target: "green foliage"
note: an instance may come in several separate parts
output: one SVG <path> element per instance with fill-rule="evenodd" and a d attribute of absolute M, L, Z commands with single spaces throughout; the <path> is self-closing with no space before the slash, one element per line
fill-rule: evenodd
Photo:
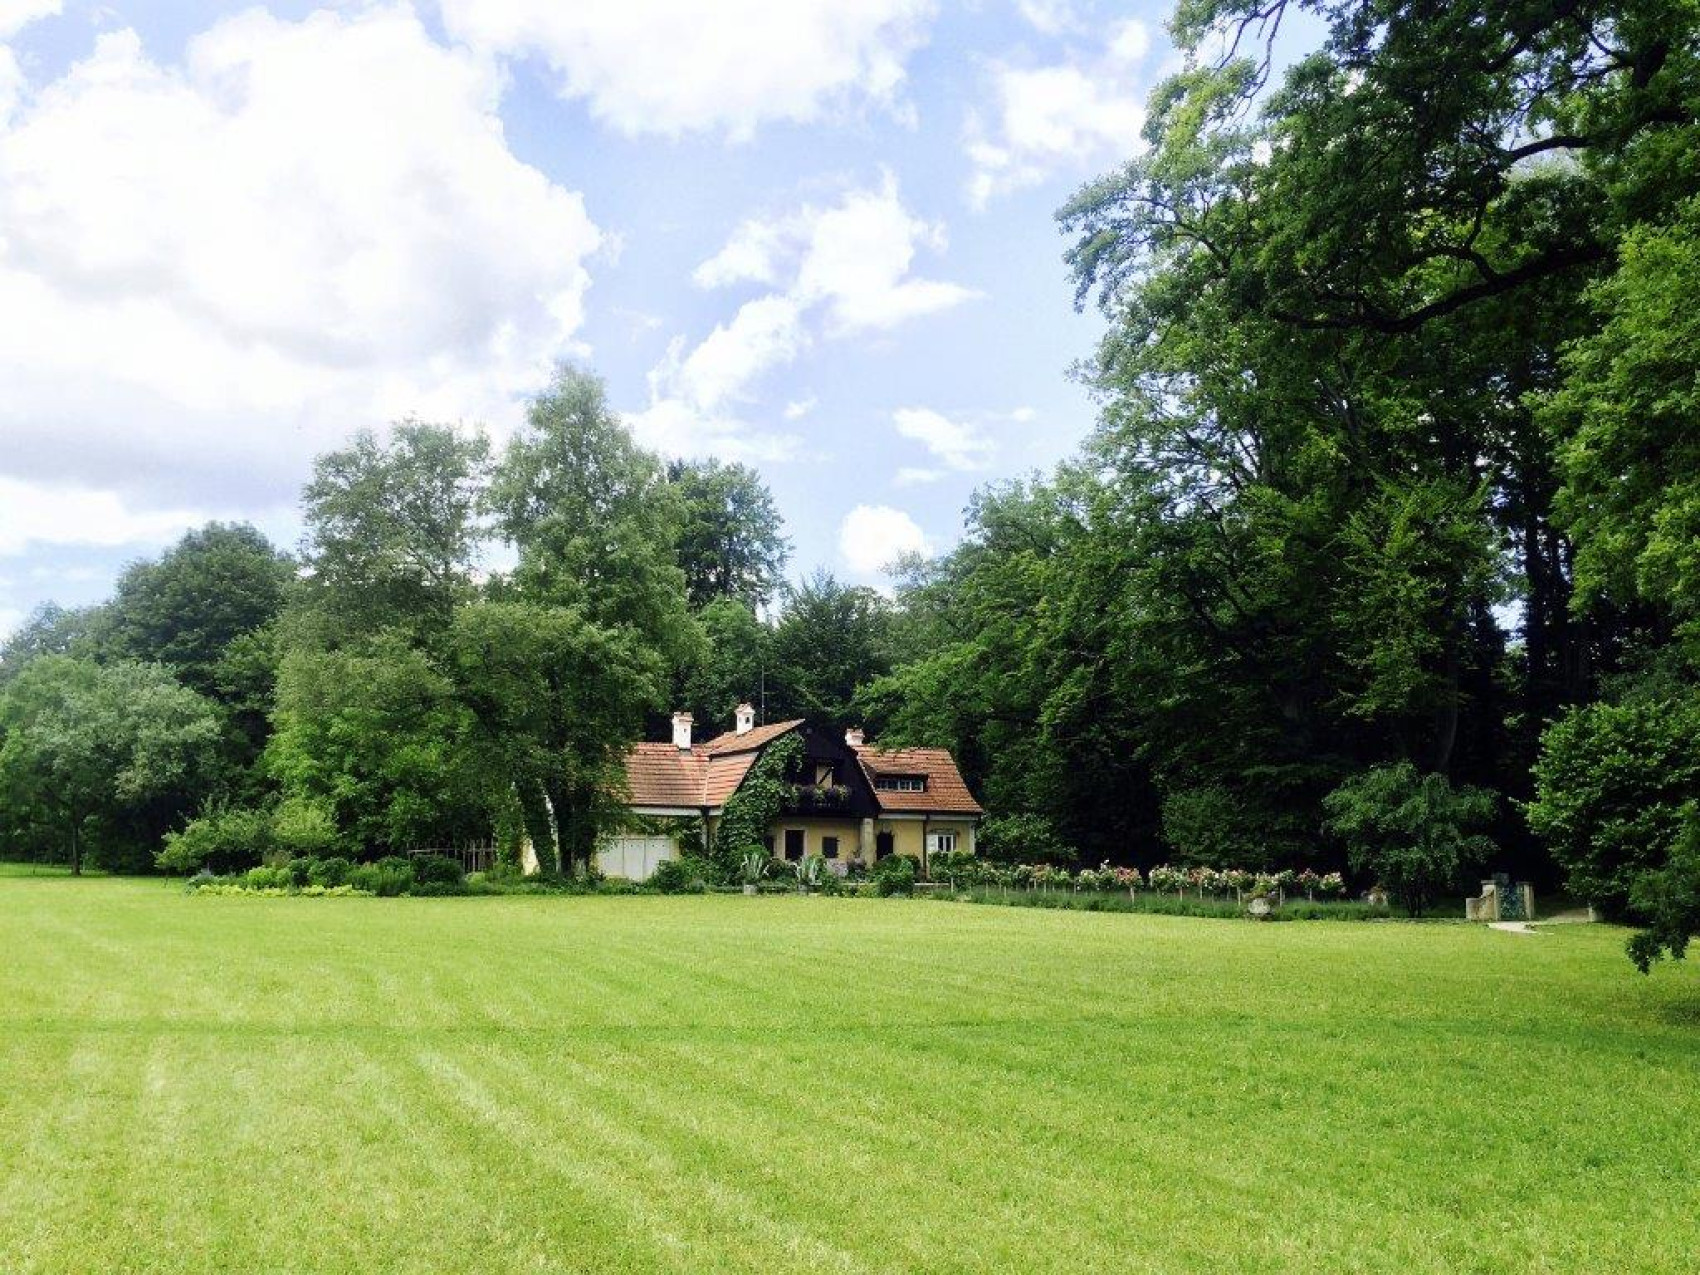
<path fill-rule="evenodd" d="M 108 607 L 66 608 L 48 601 L 36 608 L 18 629 L 0 643 L 0 687 L 11 681 L 35 658 L 46 655 L 67 655 L 91 660 L 107 651 L 110 616 Z"/>
<path fill-rule="evenodd" d="M 587 373 L 564 367 L 552 385 L 528 406 L 526 428 L 512 441 L 496 467 L 485 501 L 501 536 L 517 548 L 520 558 L 512 581 L 527 600 L 578 609 L 594 624 L 647 637 L 646 651 L 660 669 L 678 665 L 694 640 L 686 608 L 685 577 L 676 560 L 682 510 L 657 458 L 636 445 L 626 427 L 608 405 L 602 382 Z"/>
<path fill-rule="evenodd" d="M 486 698 L 494 713 L 480 717 L 505 724 L 490 733 L 520 746 L 506 755 L 543 757 L 534 791 L 529 770 L 520 771 L 527 827 L 544 863 L 588 872 L 597 839 L 622 816 L 617 796 L 618 759 L 642 729 L 644 713 L 661 710 L 670 673 L 697 660 L 701 633 L 686 609 L 685 577 L 676 560 L 682 508 L 656 457 L 636 445 L 594 376 L 568 368 L 528 408 L 526 428 L 508 444 L 483 500 L 499 534 L 517 550 L 519 564 L 495 594 L 549 612 L 549 624 L 534 635 L 525 631 L 532 622 L 514 612 L 488 614 L 480 635 L 459 634 L 466 672 L 465 639 L 496 642 L 504 657 L 503 676 L 511 688 L 531 675 L 548 683 L 531 720 L 524 720 L 528 703 L 501 693 Z M 533 639 L 546 647 L 542 652 L 525 650 Z"/>
<path fill-rule="evenodd" d="M 258 865 L 277 845 L 272 813 L 262 809 L 212 806 L 206 809 L 181 830 L 166 833 L 155 862 L 165 871 L 191 873 L 205 869 L 221 874 Z"/>
<path fill-rule="evenodd" d="M 459 861 L 447 856 L 435 854 L 423 854 L 411 857 L 414 876 L 421 885 L 454 887 L 460 885 L 464 878 L 464 872 Z"/>
<path fill-rule="evenodd" d="M 881 860 L 870 870 L 869 878 L 874 887 L 875 893 L 881 897 L 904 896 L 913 894 L 918 872 L 917 863 L 912 857 L 900 854 L 893 854 Z"/>
<path fill-rule="evenodd" d="M 1700 257 L 1700 198 L 1689 198 L 1677 210 L 1669 224 L 1636 226 L 1618 246 L 1618 270 L 1591 289 L 1589 298 L 1604 324 L 1568 349 L 1566 385 L 1543 404 L 1543 420 L 1559 442 L 1558 456 L 1564 479 L 1562 510 L 1578 545 L 1575 572 L 1581 601 L 1642 598 L 1668 606 L 1689 627 L 1700 619 L 1700 436 L 1693 426 L 1700 416 Z"/>
<path fill-rule="evenodd" d="M 772 823 L 790 800 L 789 776 L 801 762 L 803 741 L 793 732 L 782 736 L 766 745 L 738 789 L 726 802 L 715 832 L 713 858 L 720 867 L 723 879 L 734 880 L 749 850 L 762 846 Z"/>
<path fill-rule="evenodd" d="M 1371 875 L 1413 915 L 1421 915 L 1441 892 L 1453 885 L 1464 865 L 1482 860 L 1496 849 L 1491 841 L 1470 831 L 1491 821 L 1498 803 L 1494 793 L 1473 787 L 1454 788 L 1444 775 L 1419 772 L 1409 761 L 1373 768 L 1341 784 L 1323 799 L 1329 830 L 1345 842 L 1353 870 Z"/>
<path fill-rule="evenodd" d="M 718 598 L 710 601 L 694 618 L 703 636 L 695 660 L 679 672 L 679 702 L 694 715 L 696 728 L 704 738 L 733 727 L 736 705 L 756 695 L 771 661 L 771 632 L 745 603 L 731 598 Z"/>
<path fill-rule="evenodd" d="M 309 594 L 316 617 L 335 634 L 366 634 L 396 626 L 423 633 L 445 626 L 456 604 L 471 595 L 470 571 L 475 550 L 477 498 L 488 463 L 488 445 L 481 434 L 463 435 L 454 428 L 408 420 L 396 425 L 387 444 L 369 429 L 358 432 L 349 447 L 320 456 L 302 498 L 310 573 Z"/>
<path fill-rule="evenodd" d="M 268 627 L 278 617 L 294 573 L 293 564 L 250 525 L 213 523 L 188 533 L 157 561 L 132 563 L 120 576 L 108 614 L 110 647 L 124 657 L 169 666 L 190 688 L 214 698 L 224 698 L 227 682 L 223 664 L 231 643 Z"/>
<path fill-rule="evenodd" d="M 1010 863 L 1033 863 L 1066 864 L 1075 862 L 1080 856 L 1076 848 L 1062 841 L 1053 825 L 1043 816 L 1029 813 L 992 816 L 985 819 L 976 834 L 976 845 L 980 856 L 991 861 Z"/>
<path fill-rule="evenodd" d="M 738 878 L 744 885 L 755 885 L 760 883 L 773 867 L 775 861 L 766 851 L 759 847 L 753 847 L 743 851 L 738 860 Z"/>
<path fill-rule="evenodd" d="M 312 803 L 333 818 L 340 837 L 360 848 L 410 845 L 482 834 L 488 792 L 466 760 L 475 723 L 453 679 L 426 651 L 411 646 L 400 632 L 389 631 L 340 649 L 298 648 L 286 654 L 279 669 L 275 733 L 267 749 L 266 766 L 291 796 Z"/>
<path fill-rule="evenodd" d="M 1221 784 L 1209 784 L 1167 793 L 1162 800 L 1162 832 L 1164 841 L 1174 850 L 1176 859 L 1184 863 L 1222 867 L 1243 865 L 1250 868 L 1263 868 L 1271 862 L 1265 840 L 1258 835 L 1254 813 Z"/>
<path fill-rule="evenodd" d="M 295 857 L 321 856 L 333 853 L 340 847 L 340 840 L 334 819 L 326 805 L 299 797 L 289 797 L 280 802 L 271 813 L 271 832 L 273 845 L 279 851 Z"/>
<path fill-rule="evenodd" d="M 1631 901 L 1637 913 L 1647 919 L 1646 928 L 1629 939 L 1628 953 L 1641 972 L 1648 973 L 1653 963 L 1668 955 L 1673 961 L 1684 958 L 1690 940 L 1700 932 L 1700 812 L 1692 803 L 1687 809 L 1683 834 L 1662 868 L 1639 875 L 1634 884 Z"/>
<path fill-rule="evenodd" d="M 365 863 L 353 865 L 348 875 L 348 884 L 361 891 L 380 897 L 396 897 L 409 893 L 417 882 L 411 864 L 404 860 L 397 860 L 392 857 L 376 863 Z"/>
<path fill-rule="evenodd" d="M 714 874 L 714 865 L 700 856 L 683 854 L 679 858 L 663 860 L 656 868 L 646 884 L 655 891 L 664 894 L 702 893 L 706 888 L 707 883 Z"/>
<path fill-rule="evenodd" d="M 348 860 L 338 857 L 305 859 L 307 884 L 324 888 L 332 888 L 349 884 L 352 866 Z"/>
<path fill-rule="evenodd" d="M 66 847 L 74 871 L 80 870 L 85 840 L 97 833 L 108 856 L 123 844 L 150 846 L 176 819 L 213 768 L 220 728 L 217 712 L 206 699 L 178 683 L 163 666 L 122 661 L 102 666 L 61 654 L 36 657 L 0 693 L 0 822 L 14 827 L 51 829 Z"/>
<path fill-rule="evenodd" d="M 516 601 L 484 601 L 459 608 L 447 639 L 449 675 L 468 717 L 468 733 L 461 757 L 485 807 L 496 810 L 516 792 L 541 861 L 562 872 L 590 859 L 590 846 L 625 813 L 616 797 L 623 777 L 622 757 L 655 694 L 654 665 L 638 634 L 593 623 L 577 608 Z M 563 844 L 554 854 L 554 830 L 541 810 L 545 793 Z"/>
<path fill-rule="evenodd" d="M 773 496 L 758 473 L 747 466 L 711 460 L 675 460 L 667 466 L 667 480 L 680 499 L 681 513 L 678 554 L 691 607 L 699 611 L 718 601 L 736 601 L 752 612 L 771 601 L 791 552 Z"/>
<path fill-rule="evenodd" d="M 1547 730 L 1535 769 L 1536 798 L 1525 807 L 1531 827 L 1541 836 L 1566 874 L 1566 888 L 1614 916 L 1629 912 L 1637 876 L 1664 869 L 1684 829 L 1686 808 L 1700 790 L 1700 696 L 1683 686 L 1649 682 L 1615 703 L 1598 703 L 1570 711 Z"/>
<path fill-rule="evenodd" d="M 770 641 L 772 664 L 767 676 L 769 718 L 780 720 L 797 716 L 830 723 L 855 721 L 854 702 L 857 688 L 890 671 L 893 621 L 890 604 L 873 589 L 845 584 L 820 571 L 798 586 L 786 591 L 783 611 Z"/>
<path fill-rule="evenodd" d="M 823 856 L 811 853 L 804 856 L 791 865 L 799 891 L 808 891 L 817 888 L 825 876 L 831 875 Z"/>

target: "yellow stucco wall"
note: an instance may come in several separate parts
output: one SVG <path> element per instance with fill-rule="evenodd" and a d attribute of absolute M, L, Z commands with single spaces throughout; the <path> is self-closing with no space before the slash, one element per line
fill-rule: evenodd
<path fill-rule="evenodd" d="M 956 832 L 958 851 L 975 850 L 973 820 L 941 818 L 929 818 L 925 823 L 918 819 L 871 819 L 864 860 L 872 867 L 877 832 L 890 831 L 894 837 L 893 852 L 919 859 L 923 856 L 924 833 Z M 821 854 L 822 837 L 837 836 L 840 842 L 839 858 L 847 859 L 858 856 L 862 835 L 861 821 L 856 819 L 811 817 L 777 819 L 770 827 L 775 858 L 783 858 L 785 829 L 802 829 L 805 834 L 805 854 Z M 711 839 L 717 832 L 718 816 L 711 816 L 707 822 Z"/>
<path fill-rule="evenodd" d="M 857 854 L 860 841 L 860 820 L 851 819 L 799 818 L 777 819 L 770 827 L 775 858 L 784 858 L 785 835 L 786 830 L 802 830 L 804 834 L 804 854 L 823 854 L 822 843 L 824 837 L 835 836 L 839 839 L 838 858 L 849 859 Z"/>
<path fill-rule="evenodd" d="M 930 818 L 924 822 L 917 819 L 884 819 L 875 821 L 875 833 L 887 831 L 892 832 L 894 852 L 918 858 L 922 858 L 926 833 L 956 832 L 958 851 L 972 851 L 974 847 L 972 836 L 973 823 L 969 820 L 938 818 Z"/>

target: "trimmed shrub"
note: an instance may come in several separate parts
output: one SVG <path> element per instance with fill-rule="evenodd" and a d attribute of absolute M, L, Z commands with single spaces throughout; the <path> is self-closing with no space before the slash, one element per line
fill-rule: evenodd
<path fill-rule="evenodd" d="M 1420 772 L 1408 761 L 1366 770 L 1333 790 L 1323 800 L 1329 830 L 1346 842 L 1352 870 L 1370 874 L 1414 915 L 1420 915 L 1439 893 L 1452 885 L 1464 864 L 1481 861 L 1495 850 L 1494 843 L 1470 830 L 1492 821 L 1498 798 L 1492 791 L 1470 787 L 1453 787 L 1444 775 Z"/>
<path fill-rule="evenodd" d="M 415 884 L 415 878 L 410 864 L 394 856 L 378 862 L 354 865 L 349 874 L 348 882 L 356 888 L 381 897 L 396 897 L 409 892 Z"/>
<path fill-rule="evenodd" d="M 272 846 L 294 857 L 322 857 L 339 853 L 340 843 L 338 829 L 328 808 L 304 798 L 292 797 L 281 802 L 271 816 Z"/>
<path fill-rule="evenodd" d="M 1700 695 L 1656 685 L 1617 702 L 1572 709 L 1545 731 L 1535 768 L 1536 799 L 1525 806 L 1530 825 L 1566 872 L 1566 889 L 1617 917 L 1631 914 L 1636 878 L 1665 867 L 1683 832 L 1686 806 L 1700 789 Z"/>
<path fill-rule="evenodd" d="M 353 865 L 348 860 L 337 857 L 308 859 L 306 875 L 308 885 L 324 888 L 331 888 L 348 884 Z"/>
<path fill-rule="evenodd" d="M 263 809 L 210 806 L 181 830 L 166 833 L 163 847 L 155 856 L 157 866 L 168 871 L 191 873 L 203 868 L 216 872 L 231 872 L 258 865 L 275 844 L 271 815 Z"/>
<path fill-rule="evenodd" d="M 685 856 L 681 858 L 662 860 L 646 883 L 649 888 L 663 894 L 702 893 L 706 888 L 706 880 L 711 871 L 711 865 L 697 856 Z"/>
<path fill-rule="evenodd" d="M 426 854 L 412 857 L 411 863 L 416 882 L 423 887 L 459 887 L 464 879 L 464 870 L 458 860 L 441 855 Z"/>
<path fill-rule="evenodd" d="M 869 876 L 876 893 L 882 897 L 913 894 L 917 873 L 916 861 L 908 855 L 893 854 L 875 865 Z"/>

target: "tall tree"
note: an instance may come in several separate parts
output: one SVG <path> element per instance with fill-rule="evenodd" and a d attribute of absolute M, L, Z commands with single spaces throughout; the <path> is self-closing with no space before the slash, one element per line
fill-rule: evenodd
<path fill-rule="evenodd" d="M 702 461 L 673 460 L 667 467 L 667 479 L 679 496 L 682 512 L 678 551 L 691 607 L 699 611 L 717 599 L 733 599 L 756 612 L 773 598 L 791 551 L 772 494 L 757 472 L 741 464 L 727 464 L 713 459 Z"/>
<path fill-rule="evenodd" d="M 480 836 L 489 828 L 487 797 L 468 761 L 469 716 L 453 679 L 433 653 L 414 644 L 404 629 L 394 628 L 329 649 L 304 644 L 285 652 L 279 669 L 274 734 L 267 748 L 266 766 L 290 794 L 329 809 L 346 842 L 363 851 L 446 843 Z"/>
<path fill-rule="evenodd" d="M 612 630 L 588 621 L 579 609 L 520 602 L 478 602 L 459 609 L 449 641 L 449 662 L 460 699 L 471 717 L 467 752 L 493 811 L 510 791 L 516 795 L 533 845 L 544 860 L 555 846 L 554 870 L 570 871 L 575 856 L 582 860 L 600 832 L 622 813 L 623 758 L 632 727 L 651 697 L 648 654 L 630 630 Z"/>
<path fill-rule="evenodd" d="M 178 683 L 164 666 L 122 661 L 101 665 L 63 655 L 45 655 L 33 661 L 0 692 L 0 822 L 20 822 L 50 828 L 64 839 L 73 873 L 80 873 L 89 840 L 100 833 L 108 862 L 124 842 L 143 847 L 142 863 L 160 835 L 186 807 L 211 767 L 219 732 L 219 718 L 210 701 Z"/>
<path fill-rule="evenodd" d="M 559 623 L 596 637 L 619 655 L 602 666 L 585 692 L 601 695 L 604 710 L 595 716 L 603 748 L 620 751 L 642 730 L 645 711 L 662 710 L 671 672 L 695 661 L 702 635 L 688 612 L 684 574 L 676 562 L 681 506 L 657 458 L 640 448 L 607 403 L 601 381 L 569 367 L 528 408 L 526 428 L 513 439 L 495 470 L 486 501 L 498 532 L 517 549 L 518 562 L 510 578 L 494 591 L 497 599 L 571 613 Z M 557 852 L 562 868 L 588 860 L 608 808 L 604 776 L 593 766 L 553 773 L 546 790 L 559 841 Z"/>
<path fill-rule="evenodd" d="M 294 573 L 292 563 L 250 525 L 214 523 L 188 533 L 158 560 L 132 563 L 121 573 L 110 609 L 111 643 L 123 657 L 170 666 L 185 684 L 203 694 L 216 696 L 220 689 L 219 663 L 234 639 L 264 629 L 278 616 Z"/>
<path fill-rule="evenodd" d="M 477 520 L 478 500 L 488 466 L 488 443 L 481 434 L 465 435 L 450 427 L 409 420 L 396 426 L 387 444 L 369 429 L 358 433 L 349 447 L 319 457 L 302 499 L 307 534 L 302 553 L 309 571 L 308 594 L 322 627 L 332 634 L 369 633 L 393 624 L 418 632 L 445 630 L 456 604 L 469 597 L 481 531 Z"/>
<path fill-rule="evenodd" d="M 825 572 L 818 572 L 786 594 L 785 607 L 771 637 L 772 667 L 767 681 L 768 718 L 803 716 L 831 725 L 854 720 L 854 697 L 859 686 L 891 670 L 892 610 L 886 599 L 871 589 L 844 584 Z"/>
<path fill-rule="evenodd" d="M 50 601 L 39 605 L 18 629 L 0 644 L 0 687 L 12 680 L 34 659 L 46 655 L 72 655 L 82 658 L 100 658 L 109 651 L 110 609 L 103 605 L 68 609 Z"/>
<path fill-rule="evenodd" d="M 771 658 L 772 631 L 743 602 L 730 598 L 715 598 L 695 616 L 703 634 L 699 657 L 679 674 L 675 701 L 692 714 L 699 730 L 705 735 L 733 728 L 736 706 L 747 700 L 759 706 L 763 700 Z"/>

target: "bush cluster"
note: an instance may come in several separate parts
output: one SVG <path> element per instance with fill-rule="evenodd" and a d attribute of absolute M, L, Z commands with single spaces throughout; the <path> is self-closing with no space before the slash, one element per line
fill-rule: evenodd
<path fill-rule="evenodd" d="M 265 894 L 296 893 L 309 895 L 348 894 L 394 897 L 405 895 L 436 895 L 468 893 L 460 862 L 442 855 L 422 855 L 412 857 L 388 856 L 373 862 L 355 862 L 338 856 L 294 858 L 271 865 L 256 866 L 236 875 L 219 876 L 204 870 L 189 881 L 189 889 L 224 894 L 244 892 Z"/>
<path fill-rule="evenodd" d="M 1303 896 L 1310 901 L 1342 898 L 1346 889 L 1343 875 L 1337 872 L 1319 874 L 1309 869 L 1274 872 L 1159 865 L 1143 876 L 1138 869 L 1107 864 L 1074 872 L 1052 863 L 997 863 L 960 852 L 934 856 L 929 866 L 931 877 L 958 890 L 989 887 L 1047 892 L 1115 892 L 1136 895 L 1144 889 L 1155 893 L 1239 901 L 1255 895 Z"/>
<path fill-rule="evenodd" d="M 1147 892 L 1142 894 L 1029 890 L 1010 891 L 996 888 L 979 887 L 947 896 L 953 900 L 996 905 L 1089 911 L 1222 918 L 1240 918 L 1246 916 L 1244 905 L 1227 899 Z M 1353 901 L 1314 902 L 1302 899 L 1271 909 L 1268 920 L 1366 920 L 1390 917 L 1388 907 Z"/>

